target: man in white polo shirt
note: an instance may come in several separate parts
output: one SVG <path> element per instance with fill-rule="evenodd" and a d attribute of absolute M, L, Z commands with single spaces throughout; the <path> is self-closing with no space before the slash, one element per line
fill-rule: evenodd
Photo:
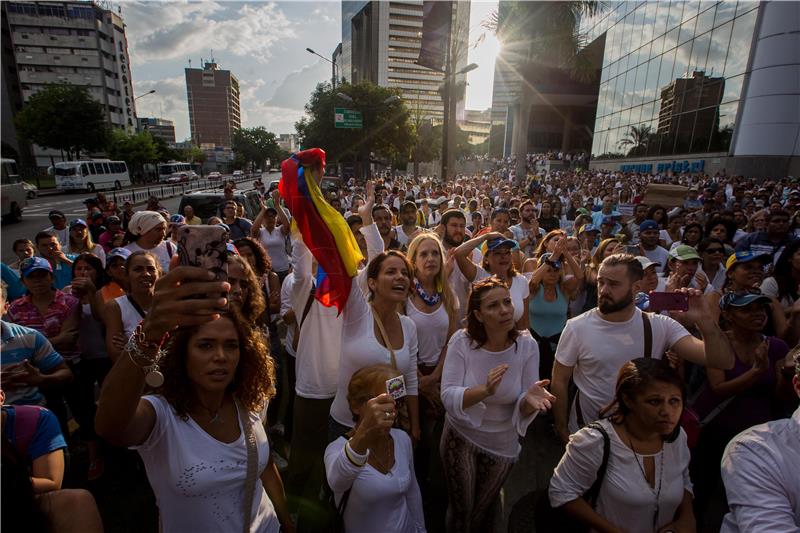
<path fill-rule="evenodd" d="M 605 259 L 599 269 L 597 285 L 598 307 L 567 321 L 556 351 L 552 382 L 552 393 L 561 400 L 554 407 L 556 431 L 564 442 L 582 426 L 597 419 L 599 411 L 613 399 L 618 372 L 623 364 L 638 357 L 662 357 L 667 350 L 671 350 L 681 358 L 700 365 L 726 369 L 733 367 L 733 353 L 727 338 L 715 322 L 705 319 L 710 314 L 701 292 L 695 289 L 683 289 L 679 291 L 687 295 L 690 309 L 683 314 L 686 320 L 695 324 L 704 340 L 695 338 L 680 324 L 668 316 L 648 313 L 644 314 L 634 305 L 634 295 L 641 289 L 643 274 L 642 264 L 634 255 L 616 254 Z M 567 399 L 570 378 L 574 379 L 578 392 L 570 408 Z"/>

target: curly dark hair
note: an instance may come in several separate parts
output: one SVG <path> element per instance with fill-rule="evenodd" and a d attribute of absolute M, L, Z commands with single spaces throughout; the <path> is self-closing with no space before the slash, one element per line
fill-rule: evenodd
<path fill-rule="evenodd" d="M 238 265 L 244 270 L 244 279 L 242 283 L 247 290 L 247 297 L 241 307 L 240 311 L 243 316 L 249 323 L 254 324 L 258 323 L 266 307 L 264 293 L 260 282 L 249 262 L 240 256 L 236 255 L 229 255 L 228 259 L 229 269 L 232 262 Z"/>
<path fill-rule="evenodd" d="M 489 291 L 496 288 L 502 288 L 508 290 L 507 284 L 495 276 L 492 276 L 472 284 L 472 288 L 468 300 L 466 333 L 476 348 L 481 348 L 488 340 L 488 334 L 484 324 L 477 319 L 476 312 L 480 310 L 481 302 L 484 295 Z M 508 332 L 508 339 L 515 343 L 519 333 L 515 326 Z"/>
<path fill-rule="evenodd" d="M 711 232 L 716 226 L 721 225 L 725 227 L 726 235 L 724 242 L 725 243 L 730 245 L 737 229 L 735 224 L 733 221 L 717 217 L 712 217 L 706 224 L 704 233 L 704 237 L 711 237 Z"/>
<path fill-rule="evenodd" d="M 237 310 L 229 309 L 218 320 L 228 319 L 232 322 L 237 331 L 239 341 L 240 357 L 232 383 L 228 386 L 228 391 L 235 395 L 242 406 L 250 412 L 259 412 L 267 401 L 275 396 L 275 363 L 269 353 L 269 349 L 264 334 L 251 326 Z M 187 420 L 192 396 L 192 385 L 186 370 L 188 346 L 190 340 L 203 326 L 181 328 L 173 333 L 166 347 L 166 352 L 160 364 L 165 383 L 155 391 L 164 397 L 182 419 Z"/>
<path fill-rule="evenodd" d="M 244 237 L 237 240 L 233 243 L 236 248 L 239 249 L 244 246 L 248 247 L 252 250 L 255 260 L 254 270 L 257 276 L 261 277 L 271 269 L 271 261 L 266 251 L 259 241 L 251 237 Z"/>

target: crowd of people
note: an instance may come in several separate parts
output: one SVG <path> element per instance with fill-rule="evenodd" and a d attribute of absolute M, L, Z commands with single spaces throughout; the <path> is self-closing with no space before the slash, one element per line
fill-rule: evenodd
<path fill-rule="evenodd" d="M 390 175 L 326 190 L 324 198 L 353 247 L 320 250 L 278 190 L 255 184 L 263 206 L 254 221 L 246 219 L 229 182 L 217 216 L 202 221 L 188 205 L 184 213 L 169 213 L 153 198 L 139 211 L 128 202 L 120 208 L 100 194 L 86 202 L 86 216 L 70 220 L 59 210 L 49 212 L 50 226 L 11 245 L 18 260 L 2 267 L 2 526 L 9 531 L 102 531 L 105 511 L 91 494 L 114 460 L 141 464 L 155 499 L 160 532 L 213 531 L 481 532 L 498 530 L 504 519 L 501 492 L 530 439 L 554 441 L 563 453 L 544 488 L 531 478 L 528 489 L 536 491 L 535 530 L 668 533 L 721 530 L 727 532 L 798 531 L 800 525 L 800 183 L 796 178 L 760 179 L 705 174 L 651 175 L 571 169 L 541 171 L 517 181 L 512 160 L 500 160 L 490 172 L 447 180 Z M 180 227 L 203 224 L 222 226 L 228 234 L 226 280 L 205 269 L 181 264 Z M 326 300 L 333 273 L 322 270 L 333 255 L 349 266 L 341 309 Z M 649 184 L 682 185 L 686 196 L 668 205 L 647 203 Z M 325 160 L 308 153 L 294 157 L 309 180 L 320 180 Z M 71 453 L 84 448 L 88 467 L 67 487 Z"/>

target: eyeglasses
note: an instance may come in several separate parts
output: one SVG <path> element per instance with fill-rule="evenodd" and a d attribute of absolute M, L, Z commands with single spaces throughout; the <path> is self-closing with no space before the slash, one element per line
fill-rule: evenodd
<path fill-rule="evenodd" d="M 724 253 L 724 248 L 707 248 L 705 252 L 709 254 L 722 253 Z"/>

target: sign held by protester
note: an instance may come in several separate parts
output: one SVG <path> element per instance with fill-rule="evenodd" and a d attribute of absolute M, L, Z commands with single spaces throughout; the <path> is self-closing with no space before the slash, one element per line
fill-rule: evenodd
<path fill-rule="evenodd" d="M 648 205 L 660 205 L 668 208 L 682 206 L 686 197 L 688 192 L 688 188 L 684 186 L 667 184 L 660 184 L 650 183 L 647 188 L 642 202 Z"/>

